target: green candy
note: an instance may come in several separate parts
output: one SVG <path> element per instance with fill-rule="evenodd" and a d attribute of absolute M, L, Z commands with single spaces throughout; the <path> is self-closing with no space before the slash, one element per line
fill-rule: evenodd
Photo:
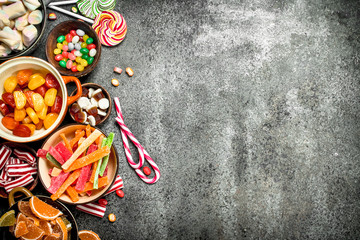
<path fill-rule="evenodd" d="M 94 57 L 88 57 L 87 61 L 89 65 L 93 63 L 94 59 Z"/>
<path fill-rule="evenodd" d="M 84 54 L 80 57 L 83 59 L 87 60 L 88 62 L 89 56 L 86 54 Z"/>
<path fill-rule="evenodd" d="M 65 37 L 66 36 L 62 35 L 58 37 L 57 40 L 58 43 L 63 43 L 61 42 L 65 41 Z"/>
<path fill-rule="evenodd" d="M 66 62 L 63 60 L 62 59 L 59 63 L 60 66 L 64 68 L 66 68 Z"/>
<path fill-rule="evenodd" d="M 88 45 L 92 43 L 93 43 L 94 39 L 90 37 L 90 38 L 87 39 L 86 42 Z"/>
<path fill-rule="evenodd" d="M 90 51 L 86 48 L 81 48 L 80 51 L 82 54 L 88 54 L 89 52 Z"/>

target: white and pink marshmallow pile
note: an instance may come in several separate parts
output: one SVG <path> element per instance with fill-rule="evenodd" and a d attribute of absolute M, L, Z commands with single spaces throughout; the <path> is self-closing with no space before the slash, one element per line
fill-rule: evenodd
<path fill-rule="evenodd" d="M 38 0 L 0 0 L 0 56 L 7 56 L 13 51 L 21 51 L 32 45 L 37 38 L 39 34 L 38 30 L 35 26 L 39 24 L 43 21 L 43 13 L 38 9 L 41 5 Z"/>
<path fill-rule="evenodd" d="M 18 187 L 24 187 L 33 182 L 37 174 L 36 161 L 35 157 L 32 154 L 25 150 L 16 148 L 12 149 L 9 146 L 3 145 L 0 148 L 0 187 L 2 187 L 7 191 L 5 192 L 10 192 L 13 188 Z"/>

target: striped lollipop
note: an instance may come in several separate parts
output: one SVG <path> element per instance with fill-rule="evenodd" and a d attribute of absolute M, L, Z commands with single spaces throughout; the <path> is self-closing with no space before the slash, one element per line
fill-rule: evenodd
<path fill-rule="evenodd" d="M 85 16 L 89 18 L 93 19 L 103 11 L 113 10 L 116 4 L 116 0 L 78 0 L 77 3 L 77 5 L 81 13 Z"/>

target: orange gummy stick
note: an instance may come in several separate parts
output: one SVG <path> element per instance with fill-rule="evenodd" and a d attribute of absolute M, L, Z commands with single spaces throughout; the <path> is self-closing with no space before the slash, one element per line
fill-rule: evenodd
<path fill-rule="evenodd" d="M 73 152 L 69 142 L 64 133 L 61 133 L 60 136 L 63 140 L 66 147 L 72 154 Z"/>
<path fill-rule="evenodd" d="M 86 137 L 89 137 L 91 133 L 91 128 L 89 124 L 88 124 L 85 129 L 86 133 Z"/>
<path fill-rule="evenodd" d="M 66 192 L 69 196 L 73 202 L 75 202 L 79 201 L 79 199 L 77 191 L 71 186 L 69 186 L 66 190 Z"/>
<path fill-rule="evenodd" d="M 99 178 L 98 181 L 98 189 L 100 189 L 100 188 L 108 185 L 109 184 L 108 180 L 108 176 L 104 176 L 106 177 Z M 89 182 L 87 182 L 83 191 L 81 192 L 86 192 L 92 190 L 93 190 L 93 183 Z"/>
<path fill-rule="evenodd" d="M 54 201 L 60 197 L 66 190 L 80 175 L 81 169 L 79 169 L 70 174 L 70 175 L 61 186 L 55 193 L 56 194 L 51 195 L 51 199 Z"/>
<path fill-rule="evenodd" d="M 67 169 L 63 169 L 65 173 L 66 172 L 69 172 L 83 167 L 97 161 L 101 158 L 107 156 L 110 152 L 110 148 L 107 146 L 105 146 L 85 156 L 78 159 Z"/>
<path fill-rule="evenodd" d="M 95 143 L 98 147 L 99 149 L 101 146 L 102 141 L 104 137 L 104 136 L 102 133 L 95 141 Z"/>
<path fill-rule="evenodd" d="M 91 177 L 89 181 L 92 183 L 94 182 L 94 180 L 95 176 L 98 163 L 98 161 L 96 161 L 95 163 L 94 161 L 92 168 L 92 172 Z"/>
<path fill-rule="evenodd" d="M 75 137 L 74 138 L 70 140 L 70 145 L 72 148 L 75 144 L 76 143 L 80 140 L 79 139 L 85 135 L 85 132 L 83 131 L 78 131 L 78 129 L 75 133 Z"/>

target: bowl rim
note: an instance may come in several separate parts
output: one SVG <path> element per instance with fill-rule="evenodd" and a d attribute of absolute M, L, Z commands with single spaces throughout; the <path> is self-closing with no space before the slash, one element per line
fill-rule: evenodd
<path fill-rule="evenodd" d="M 116 167 L 114 177 L 111 181 L 112 182 L 108 185 L 107 190 L 113 185 L 115 181 L 118 174 L 119 166 L 119 156 L 114 143 L 113 145 L 112 143 L 112 148 L 114 149 L 116 161 Z M 103 191 L 105 192 L 103 193 L 93 200 L 82 202 L 83 203 L 71 202 L 65 201 L 59 198 L 57 200 L 70 205 L 80 205 L 95 202 L 102 198 L 105 195 L 107 191 Z M 79 126 L 83 127 L 86 125 L 75 123 L 71 123 L 63 126 L 59 128 L 44 140 L 43 144 L 42 144 L 40 149 L 44 149 L 43 148 L 45 144 L 49 139 L 53 135 L 58 132 L 64 129 L 65 128 L 76 125 L 81 125 Z M 41 184 L 48 194 L 50 194 L 47 190 L 45 186 L 44 182 L 40 174 L 39 175 L 38 173 Z M 108 136 L 102 130 L 96 127 L 91 126 L 89 127 L 95 128 L 100 131 L 100 132 L 106 136 Z M 37 168 L 38 172 L 40 172 L 39 165 L 39 161 L 40 157 L 37 157 Z"/>
<path fill-rule="evenodd" d="M 65 111 L 64 111 L 62 116 L 61 117 L 61 112 L 59 113 L 58 118 L 59 120 L 57 126 L 56 126 L 50 131 L 46 133 L 47 129 L 43 132 L 43 136 L 39 136 L 33 139 L 28 140 L 30 139 L 27 138 L 31 138 L 34 136 L 26 137 L 21 137 L 13 136 L 16 138 L 6 137 L 8 136 L 3 136 L 1 129 L 0 132 L 0 137 L 6 140 L 7 141 L 21 143 L 26 143 L 36 141 L 38 141 L 48 136 L 60 126 L 64 119 L 67 113 L 67 107 L 65 97 L 68 98 L 68 91 L 66 85 L 64 81 L 60 81 L 60 87 L 62 83 L 63 85 L 63 89 L 61 89 L 63 94 L 62 96 L 63 98 L 63 106 Z M 0 70 L 5 65 L 10 63 L 14 61 L 20 61 L 23 59 L 27 59 L 27 60 L 31 59 L 31 61 L 37 61 L 48 66 L 50 68 L 55 72 L 56 78 L 58 77 L 62 80 L 62 76 L 53 65 L 46 61 L 40 58 L 31 56 L 22 56 L 14 58 L 5 61 L 0 64 Z M 49 129 L 53 128 L 51 126 Z M 64 104 L 65 101 L 65 106 Z"/>
<path fill-rule="evenodd" d="M 50 61 L 49 44 L 50 39 L 49 36 L 53 34 L 55 34 L 56 31 L 59 26 L 68 24 L 69 23 L 75 23 L 82 24 L 88 27 L 89 27 L 90 31 L 94 34 L 96 38 L 99 43 L 99 49 L 96 54 L 99 62 L 100 59 L 102 50 L 102 46 L 99 38 L 97 34 L 90 24 L 87 23 L 81 20 L 69 20 L 61 22 L 60 23 L 53 27 L 53 29 L 49 32 L 45 45 L 45 53 L 47 61 L 53 66 L 52 62 Z M 60 74 L 67 76 L 74 76 L 79 78 L 87 75 L 92 72 L 95 68 L 97 64 L 97 61 L 96 64 L 92 70 L 89 68 L 81 72 L 72 72 L 71 70 L 67 69 L 65 69 L 69 71 L 63 71 L 56 69 L 58 70 Z"/>
<path fill-rule="evenodd" d="M 45 32 L 47 21 L 47 11 L 46 6 L 43 0 L 39 0 L 39 1 L 41 4 L 42 11 L 43 15 L 43 18 L 42 25 L 40 33 L 34 43 L 29 47 L 24 50 L 20 51 L 16 54 L 2 57 L 0 57 L 0 63 L 4 61 L 11 60 L 11 59 L 23 56 L 27 56 L 27 54 L 30 54 L 39 43 L 43 36 Z"/>
<path fill-rule="evenodd" d="M 108 98 L 109 102 L 109 108 L 107 109 L 107 113 L 105 117 L 97 124 L 94 126 L 98 126 L 105 122 L 110 116 L 112 108 L 112 104 L 111 97 L 110 93 L 102 86 L 98 84 L 94 83 L 85 83 L 81 84 L 82 87 L 86 87 L 91 88 L 89 87 L 93 85 L 97 87 L 97 88 L 101 88 L 106 94 Z M 77 122 L 74 118 L 70 113 L 70 109 L 72 104 L 71 103 L 68 110 L 69 114 L 75 123 L 81 124 L 84 125 L 88 125 L 84 123 Z M 69 96 L 74 96 L 77 90 L 76 88 Z"/>

